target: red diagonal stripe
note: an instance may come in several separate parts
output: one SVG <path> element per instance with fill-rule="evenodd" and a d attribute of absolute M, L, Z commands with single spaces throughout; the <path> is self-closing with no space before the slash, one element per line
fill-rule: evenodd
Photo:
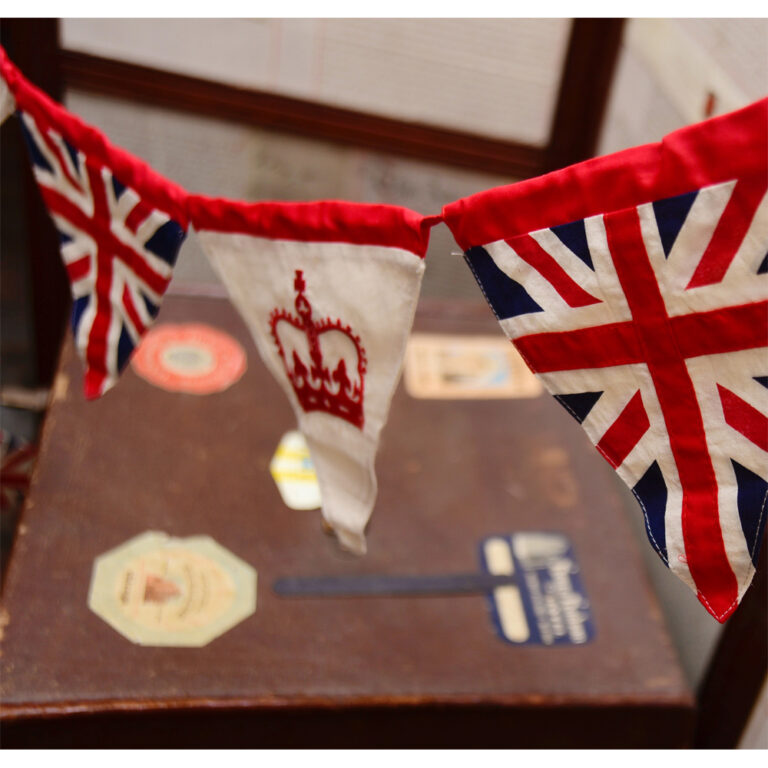
<path fill-rule="evenodd" d="M 96 310 L 93 322 L 89 332 L 85 354 L 86 369 L 84 384 L 86 399 L 92 399 L 101 395 L 104 381 L 108 375 L 107 366 L 108 343 L 107 338 L 111 319 L 112 309 L 109 296 L 112 268 L 112 260 L 99 251 L 96 256 L 98 263 L 95 295 L 96 299 Z"/>
<path fill-rule="evenodd" d="M 146 219 L 154 209 L 141 199 L 138 202 L 131 211 L 125 221 L 125 227 L 135 234 L 138 228 Z"/>
<path fill-rule="evenodd" d="M 570 306 L 575 308 L 600 303 L 600 300 L 590 294 L 578 285 L 549 253 L 542 248 L 540 244 L 529 235 L 524 235 L 506 241 L 521 258 L 540 273 L 566 302 Z"/>
<path fill-rule="evenodd" d="M 108 228 L 109 216 L 107 209 L 103 208 L 100 214 L 91 219 L 87 217 L 74 205 L 62 195 L 48 187 L 40 186 L 42 196 L 49 210 L 69 220 L 73 225 L 89 234 L 97 243 L 99 250 L 113 255 L 119 258 L 155 293 L 162 295 L 169 282 L 169 278 L 164 277 L 155 272 L 140 255 L 114 237 Z M 101 193 L 96 190 L 92 190 L 94 197 Z M 95 173 L 90 173 L 93 185 Z M 100 175 L 97 182 L 101 183 Z"/>
<path fill-rule="evenodd" d="M 605 457 L 614 468 L 620 466 L 626 457 L 650 427 L 650 423 L 645 409 L 643 405 L 641 393 L 637 391 L 618 417 L 605 433 L 596 447 Z"/>
<path fill-rule="evenodd" d="M 96 312 L 89 334 L 86 350 L 85 396 L 89 399 L 99 396 L 108 373 L 107 365 L 108 345 L 108 336 L 112 315 L 110 295 L 112 280 L 112 259 L 110 253 L 103 248 L 100 241 L 96 257 Z M 106 197 L 100 175 L 95 169 L 88 167 L 88 171 L 94 205 L 94 221 L 101 222 L 107 220 L 108 214 Z"/>
<path fill-rule="evenodd" d="M 143 335 L 146 329 L 137 311 L 129 290 L 127 286 L 124 286 L 122 297 L 122 302 L 126 313 L 139 335 Z"/>
<path fill-rule="evenodd" d="M 746 234 L 754 217 L 757 207 L 768 189 L 763 168 L 761 176 L 737 181 L 732 194 L 710 242 L 687 287 L 691 288 L 715 283 L 722 280 Z"/>
<path fill-rule="evenodd" d="M 682 528 L 688 566 L 702 602 L 715 617 L 722 622 L 736 608 L 737 583 L 726 554 L 720 526 L 717 482 L 709 453 L 701 414 L 693 385 L 684 360 L 676 346 L 658 284 L 643 242 L 637 210 L 632 208 L 605 215 L 604 220 L 611 254 L 638 332 L 663 415 L 682 488 Z"/>
<path fill-rule="evenodd" d="M 669 318 L 680 353 L 686 358 L 701 355 L 717 354 L 759 347 L 768 345 L 768 300 L 748 304 Z"/>
<path fill-rule="evenodd" d="M 722 404 L 725 421 L 734 429 L 742 434 L 748 439 L 763 450 L 768 452 L 768 418 L 733 392 L 718 384 L 718 390 Z"/>
<path fill-rule="evenodd" d="M 632 321 L 562 332 L 551 332 L 527 335 L 516 339 L 514 343 L 533 370 L 538 373 L 575 369 L 608 367 L 643 362 L 644 358 Z"/>
<path fill-rule="evenodd" d="M 91 258 L 90 256 L 86 256 L 76 261 L 66 264 L 67 271 L 71 283 L 73 283 L 88 275 L 90 270 Z"/>

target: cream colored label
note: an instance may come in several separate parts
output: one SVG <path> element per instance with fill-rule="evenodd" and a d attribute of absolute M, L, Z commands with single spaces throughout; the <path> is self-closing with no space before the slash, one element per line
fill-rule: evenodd
<path fill-rule="evenodd" d="M 543 389 L 541 383 L 530 371 L 520 355 L 507 339 L 485 336 L 422 334 L 414 333 L 409 340 L 405 362 L 405 383 L 408 393 L 415 398 L 452 399 L 523 398 L 539 396 Z"/>
<path fill-rule="evenodd" d="M 284 503 L 291 509 L 300 510 L 318 509 L 322 505 L 320 490 L 316 473 L 306 441 L 302 433 L 298 431 L 289 431 L 282 438 L 270 464 L 270 472 L 277 486 Z"/>
<path fill-rule="evenodd" d="M 516 585 L 505 585 L 494 589 L 493 594 L 501 632 L 510 642 L 525 643 L 531 635 L 526 617 L 520 590 Z M 513 575 L 515 569 L 508 542 L 501 538 L 489 538 L 484 544 L 485 557 L 489 572 L 495 575 Z"/>
<path fill-rule="evenodd" d="M 147 532 L 100 556 L 95 561 L 89 597 L 89 607 L 120 633 L 136 644 L 156 646 L 203 646 L 254 612 L 256 605 L 256 571 L 207 536 L 173 540 L 164 533 Z"/>

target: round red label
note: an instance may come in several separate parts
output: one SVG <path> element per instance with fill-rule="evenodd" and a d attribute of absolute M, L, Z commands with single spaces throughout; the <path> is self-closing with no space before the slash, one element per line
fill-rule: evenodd
<path fill-rule="evenodd" d="M 204 324 L 162 324 L 149 331 L 134 354 L 132 364 L 135 371 L 150 383 L 170 391 L 198 394 L 209 394 L 225 390 L 239 379 L 246 369 L 246 355 L 241 345 L 229 335 Z"/>

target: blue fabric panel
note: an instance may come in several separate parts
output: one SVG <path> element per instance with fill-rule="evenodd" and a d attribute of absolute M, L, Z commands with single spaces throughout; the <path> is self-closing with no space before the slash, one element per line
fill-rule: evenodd
<path fill-rule="evenodd" d="M 570 394 L 555 394 L 554 396 L 571 414 L 581 425 L 604 391 L 589 392 Z"/>
<path fill-rule="evenodd" d="M 758 377 L 753 377 L 755 381 L 756 381 L 766 388 L 768 388 L 768 376 L 756 376 Z"/>
<path fill-rule="evenodd" d="M 73 332 L 76 336 L 82 315 L 88 304 L 90 299 L 90 296 L 83 296 L 74 300 L 72 304 L 71 315 L 71 324 Z"/>
<path fill-rule="evenodd" d="M 90 299 L 90 296 L 82 296 L 78 299 L 75 299 L 72 303 L 72 331 L 76 336 L 78 327 L 80 326 L 80 319 L 83 315 Z"/>
<path fill-rule="evenodd" d="M 147 295 L 142 295 L 143 300 L 148 312 L 152 318 L 156 318 L 160 308 L 150 301 L 146 296 Z"/>
<path fill-rule="evenodd" d="M 551 229 L 564 244 L 590 268 L 594 271 L 594 268 L 587 240 L 584 222 L 583 220 L 578 220 L 570 223 L 553 227 Z"/>
<path fill-rule="evenodd" d="M 521 284 L 508 277 L 495 263 L 489 253 L 483 247 L 474 247 L 465 252 L 465 258 L 492 309 L 499 320 L 523 314 L 543 311 L 541 307 L 534 301 Z"/>
<path fill-rule="evenodd" d="M 654 202 L 653 207 L 665 256 L 668 256 L 698 193 L 695 191 Z"/>
<path fill-rule="evenodd" d="M 79 162 L 78 153 L 77 149 L 64 139 L 64 144 L 72 162 L 74 168 L 77 169 L 79 168 Z"/>
<path fill-rule="evenodd" d="M 760 545 L 766 521 L 766 496 L 768 492 L 768 482 L 758 475 L 735 461 L 731 460 L 738 487 L 737 498 L 737 504 L 743 533 L 745 537 L 753 564 L 757 566 Z"/>
<path fill-rule="evenodd" d="M 119 199 L 125 190 L 126 187 L 119 181 L 116 177 L 112 176 L 112 183 L 114 194 L 116 199 Z"/>
<path fill-rule="evenodd" d="M 32 163 L 40 168 L 49 172 L 53 173 L 53 169 L 45 157 L 40 150 L 35 140 L 22 119 L 18 119 L 18 123 L 21 127 L 22 132 L 30 157 Z M 23 113 L 19 112 L 19 116 Z"/>
<path fill-rule="evenodd" d="M 758 269 L 758 274 L 763 274 L 768 272 L 768 253 L 767 253 Z"/>
<path fill-rule="evenodd" d="M 118 345 L 118 370 L 121 372 L 127 363 L 134 348 L 133 342 L 124 325 L 121 329 Z"/>
<path fill-rule="evenodd" d="M 169 220 L 158 229 L 145 245 L 145 248 L 156 255 L 171 266 L 173 266 L 177 258 L 179 249 L 185 237 L 185 233 L 179 225 L 173 220 Z"/>
<path fill-rule="evenodd" d="M 71 236 L 57 228 L 56 227 L 57 236 L 58 234 L 59 242 L 60 246 L 63 246 L 72 241 L 73 239 Z"/>
<path fill-rule="evenodd" d="M 668 556 L 666 548 L 665 523 L 665 515 L 668 492 L 667 487 L 658 463 L 654 461 L 644 475 L 631 490 L 640 503 L 644 513 L 646 527 L 649 539 L 652 545 L 664 562 L 668 566 Z"/>

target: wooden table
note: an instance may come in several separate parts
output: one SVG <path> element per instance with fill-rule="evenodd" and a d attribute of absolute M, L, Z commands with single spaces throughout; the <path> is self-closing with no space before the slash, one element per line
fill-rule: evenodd
<path fill-rule="evenodd" d="M 0 669 L 2 746 L 286 746 L 669 747 L 689 744 L 694 706 L 646 576 L 609 466 L 599 457 L 580 428 L 552 398 L 452 401 L 413 399 L 399 386 L 377 460 L 379 497 L 368 533 L 369 554 L 361 560 L 344 553 L 321 530 L 319 513 L 286 509 L 267 468 L 282 434 L 295 424 L 288 402 L 262 364 L 245 327 L 226 300 L 170 296 L 161 310 L 160 322 L 201 321 L 230 333 L 247 349 L 248 368 L 241 380 L 223 393 L 201 396 L 166 392 L 127 370 L 117 388 L 99 401 L 86 403 L 81 395 L 81 368 L 68 338 L 63 351 L 34 480 L 8 570 L 3 598 L 4 633 Z M 528 530 L 563 531 L 578 552 L 584 586 L 591 600 L 596 636 L 590 644 L 557 647 L 513 646 L 499 639 L 491 624 L 486 596 L 462 596 L 286 600 L 272 593 L 272 581 L 284 575 L 383 573 L 453 573 L 478 570 L 478 542 L 490 534 Z M 149 529 L 183 537 L 206 534 L 259 571 L 256 613 L 202 648 L 144 647 L 130 643 L 90 610 L 86 603 L 94 557 Z M 416 329 L 430 332 L 501 333 L 486 306 L 421 302 Z"/>

